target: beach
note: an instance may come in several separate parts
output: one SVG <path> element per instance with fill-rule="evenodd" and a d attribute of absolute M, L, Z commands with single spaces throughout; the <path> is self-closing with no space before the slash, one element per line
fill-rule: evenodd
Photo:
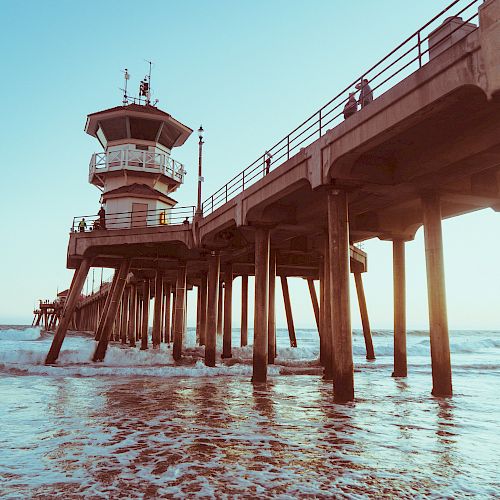
<path fill-rule="evenodd" d="M 376 362 L 365 361 L 362 333 L 354 331 L 356 402 L 344 405 L 333 404 L 332 382 L 322 380 L 318 359 L 319 346 L 316 330 L 297 330 L 298 349 L 288 347 L 288 331 L 278 329 L 278 363 L 270 368 L 268 384 L 251 384 L 251 346 L 233 349 L 233 358 L 208 369 L 200 358 L 204 349 L 194 347 L 194 329 L 188 329 L 184 361 L 176 366 L 171 357 L 171 349 L 141 351 L 112 344 L 104 363 L 89 362 L 94 342 L 88 334 L 72 332 L 65 340 L 58 367 L 42 364 L 52 336 L 33 328 L 4 326 L 0 331 L 0 380 L 2 432 L 0 436 L 0 489 L 3 498 L 298 498 L 368 498 L 489 498 L 500 496 L 498 444 L 500 332 L 468 331 L 450 332 L 455 396 L 448 398 L 432 397 L 428 333 L 421 331 L 408 331 L 409 375 L 407 379 L 392 379 L 392 331 L 374 331 Z M 236 346 L 239 332 L 233 330 L 233 341 Z"/>

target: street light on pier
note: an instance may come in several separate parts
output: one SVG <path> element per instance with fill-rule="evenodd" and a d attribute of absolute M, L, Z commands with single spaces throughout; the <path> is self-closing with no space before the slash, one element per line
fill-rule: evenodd
<path fill-rule="evenodd" d="M 202 126 L 200 124 L 200 128 L 198 129 L 199 141 L 199 154 L 198 177 L 198 194 L 197 203 L 196 216 L 197 218 L 202 216 L 201 196 L 202 194 L 202 184 L 203 180 L 202 173 L 202 150 L 204 142 L 203 139 L 203 135 L 204 131 Z"/>

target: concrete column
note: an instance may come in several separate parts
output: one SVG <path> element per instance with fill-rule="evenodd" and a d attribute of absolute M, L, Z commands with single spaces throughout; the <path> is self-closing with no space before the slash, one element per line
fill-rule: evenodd
<path fill-rule="evenodd" d="M 223 308 L 224 298 L 223 300 L 224 292 L 224 287 L 222 281 L 219 284 L 219 295 L 218 299 L 217 320 L 217 336 L 221 336 L 223 332 Z"/>
<path fill-rule="evenodd" d="M 405 271 L 405 242 L 402 240 L 393 240 L 393 269 L 394 311 L 394 370 L 392 374 L 393 377 L 407 377 L 407 354 L 406 331 L 406 294 Z"/>
<path fill-rule="evenodd" d="M 101 338 L 102 332 L 104 325 L 105 320 L 107 316 L 112 295 L 114 289 L 117 283 L 118 279 L 118 271 L 119 270 L 115 269 L 112 282 L 108 290 L 104 306 L 102 310 L 98 326 L 95 335 L 95 340 L 99 340 Z"/>
<path fill-rule="evenodd" d="M 350 311 L 349 284 L 349 226 L 347 193 L 342 190 L 331 189 L 328 194 L 329 251 L 330 263 L 333 338 L 334 366 L 334 398 L 336 402 L 346 402 L 354 399 L 354 375 L 352 349 L 352 337 Z"/>
<path fill-rule="evenodd" d="M 368 313 L 367 309 L 365 296 L 361 273 L 355 272 L 354 275 L 360 313 L 361 318 L 364 337 L 366 352 L 366 360 L 375 360 L 375 357 L 371 332 Z"/>
<path fill-rule="evenodd" d="M 213 251 L 208 260 L 208 294 L 207 317 L 206 339 L 205 350 L 205 362 L 206 366 L 215 367 L 216 351 L 217 314 L 219 297 L 220 267 L 220 255 Z"/>
<path fill-rule="evenodd" d="M 141 325 L 141 350 L 148 350 L 148 339 L 149 317 L 150 295 L 150 283 L 148 278 L 143 281 L 143 295 Z"/>
<path fill-rule="evenodd" d="M 333 380 L 334 374 L 334 350 L 333 329 L 334 327 L 332 319 L 332 287 L 330 257 L 330 248 L 329 239 L 325 237 L 324 246 L 324 298 L 325 302 L 324 325 L 324 354 L 323 358 L 324 362 L 324 371 L 323 378 L 326 380 Z"/>
<path fill-rule="evenodd" d="M 131 286 L 130 291 L 129 311 L 128 318 L 128 340 L 130 347 L 136 347 L 136 325 L 137 303 L 137 288 L 135 284 Z"/>
<path fill-rule="evenodd" d="M 129 294 L 130 288 L 126 287 L 123 294 L 121 313 L 121 318 L 120 339 L 122 344 L 127 344 L 127 337 L 128 315 L 128 309 Z"/>
<path fill-rule="evenodd" d="M 52 364 L 56 362 L 70 322 L 73 316 L 75 310 L 76 302 L 80 295 L 91 265 L 91 259 L 87 258 L 82 260 L 79 266 L 75 271 L 73 281 L 63 310 L 61 315 L 59 324 L 56 331 L 49 351 L 44 364 Z"/>
<path fill-rule="evenodd" d="M 441 220 L 441 209 L 439 196 L 433 193 L 422 197 L 427 277 L 431 351 L 433 385 L 432 394 L 436 396 L 452 396 L 452 381 L 448 327 L 445 288 L 444 265 Z"/>
<path fill-rule="evenodd" d="M 203 272 L 201 274 L 201 285 L 200 308 L 200 345 L 205 345 L 206 341 L 207 316 L 208 290 L 207 273 Z"/>
<path fill-rule="evenodd" d="M 319 305 L 318 302 L 316 291 L 314 284 L 314 280 L 308 277 L 307 281 L 310 295 L 316 322 L 318 331 L 319 332 L 320 330 Z"/>
<path fill-rule="evenodd" d="M 276 254 L 275 250 L 270 250 L 269 265 L 269 297 L 268 330 L 268 364 L 274 364 L 275 357 L 277 356 L 276 339 L 276 324 L 275 301 L 276 275 Z"/>
<path fill-rule="evenodd" d="M 242 290 L 241 313 L 241 317 L 240 346 L 242 347 L 247 346 L 248 342 L 248 275 L 241 275 L 242 283 Z"/>
<path fill-rule="evenodd" d="M 174 360 L 179 361 L 182 356 L 182 352 L 184 332 L 185 316 L 186 292 L 186 263 L 179 263 L 177 274 L 176 287 L 175 316 L 173 334 L 173 356 Z"/>
<path fill-rule="evenodd" d="M 225 269 L 224 276 L 225 287 L 223 299 L 224 305 L 223 309 L 224 313 L 223 328 L 223 345 L 222 358 L 232 358 L 232 295 L 233 273 L 232 264 L 228 264 Z"/>
<path fill-rule="evenodd" d="M 196 285 L 197 293 L 197 302 L 196 323 L 196 344 L 198 345 L 202 345 L 200 344 L 201 332 L 201 284 L 197 286 Z"/>
<path fill-rule="evenodd" d="M 254 321 L 253 365 L 253 382 L 264 382 L 267 380 L 268 342 L 268 323 L 269 301 L 269 264 L 270 242 L 270 233 L 269 229 L 261 227 L 257 227 L 255 233 L 255 298 Z"/>
<path fill-rule="evenodd" d="M 105 356 L 108 344 L 116 318 L 117 313 L 126 283 L 127 276 L 129 272 L 131 264 L 130 259 L 123 259 L 123 260 L 118 271 L 118 279 L 113 291 L 107 315 L 104 322 L 104 325 L 101 336 L 93 356 L 93 361 L 103 361 Z"/>
<path fill-rule="evenodd" d="M 170 344 L 171 340 L 171 286 L 169 283 L 165 283 L 164 288 L 165 299 L 164 314 L 164 339 L 165 343 Z"/>
<path fill-rule="evenodd" d="M 155 291 L 154 308 L 153 319 L 152 340 L 153 348 L 157 349 L 160 347 L 161 339 L 161 318 L 162 312 L 163 290 L 163 279 L 162 275 L 161 270 L 157 270 L 155 280 Z"/>
<path fill-rule="evenodd" d="M 323 367 L 325 366 L 325 348 L 326 350 L 325 342 L 326 338 L 325 333 L 326 318 L 325 317 L 326 308 L 325 303 L 325 273 L 324 269 L 325 265 L 325 261 L 324 256 L 321 260 L 319 272 L 320 280 L 320 325 L 319 329 L 320 345 L 320 362 Z"/>
<path fill-rule="evenodd" d="M 175 317 L 177 309 L 176 305 L 177 295 L 176 290 L 176 286 L 175 284 L 173 288 L 172 299 L 172 313 L 171 324 L 170 341 L 173 342 L 175 321 L 176 321 Z"/>
<path fill-rule="evenodd" d="M 290 341 L 290 346 L 293 348 L 297 347 L 297 344 L 295 331 L 292 311 L 288 285 L 287 278 L 285 275 L 280 277 L 283 295 L 285 310 L 287 322 Z"/>

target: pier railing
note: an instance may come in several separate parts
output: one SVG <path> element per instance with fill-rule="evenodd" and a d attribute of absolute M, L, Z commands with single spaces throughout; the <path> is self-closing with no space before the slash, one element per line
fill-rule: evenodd
<path fill-rule="evenodd" d="M 120 150 L 95 153 L 92 155 L 89 167 L 89 180 L 91 181 L 93 176 L 100 173 L 127 168 L 134 170 L 142 170 L 155 173 L 161 173 L 171 178 L 180 183 L 183 183 L 185 172 L 184 165 L 166 154 L 140 150 L 130 150 L 122 149 Z"/>
<path fill-rule="evenodd" d="M 113 230 L 152 227 L 160 227 L 170 225 L 175 225 L 188 224 L 192 223 L 195 212 L 195 206 L 185 206 L 160 209 L 105 214 L 104 219 L 97 215 L 85 215 L 74 217 L 71 228 L 71 232 L 87 232 L 99 230 Z"/>
<path fill-rule="evenodd" d="M 205 200 L 202 205 L 203 213 L 206 216 L 269 173 L 272 169 L 282 164 L 301 149 L 310 144 L 344 120 L 343 109 L 349 98 L 349 92 L 356 92 L 356 86 L 363 88 L 366 79 L 375 97 L 379 96 L 429 61 L 429 56 L 443 50 L 447 43 L 456 43 L 478 27 L 468 24 L 478 19 L 478 7 L 482 0 L 455 0 L 418 30 L 401 43 L 373 66 L 365 71 L 355 80 L 283 138 L 268 149 L 248 166 Z M 437 35 L 434 33 L 449 17 L 456 21 L 450 24 L 450 29 Z"/>

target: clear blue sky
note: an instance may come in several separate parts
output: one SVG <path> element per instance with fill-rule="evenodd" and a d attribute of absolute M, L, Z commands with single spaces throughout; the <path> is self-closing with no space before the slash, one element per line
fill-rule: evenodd
<path fill-rule="evenodd" d="M 69 284 L 71 273 L 65 269 L 68 232 L 73 216 L 97 212 L 100 191 L 86 182 L 90 155 L 99 149 L 98 143 L 83 132 L 86 114 L 121 103 L 122 69 L 127 67 L 132 75 L 131 86 L 135 87 L 148 69 L 144 59 L 154 60 L 152 87 L 161 107 L 195 130 L 202 123 L 206 131 L 204 163 L 204 195 L 212 192 L 346 85 L 450 2 L 443 0 L 404 2 L 400 0 L 362 1 L 235 1 L 65 2 L 45 1 L 2 2 L 1 61 L 2 69 L 0 135 L 2 139 L 0 217 L 1 244 L 0 324 L 30 322 L 34 299 L 49 297 Z M 498 213 L 485 211 L 444 222 L 444 235 L 449 318 L 451 328 L 498 328 L 499 270 L 492 258 L 500 244 Z M 390 243 L 375 240 L 364 244 L 369 254 L 369 272 L 365 276 L 366 294 L 373 327 L 392 327 L 392 256 Z M 414 242 L 407 244 L 408 328 L 427 328 L 427 304 L 423 239 L 420 229 Z M 176 197 L 181 204 L 195 204 L 197 145 L 195 134 L 173 156 L 187 165 L 188 177 Z M 314 326 L 306 285 L 298 279 L 290 288 L 298 326 Z M 281 300 L 278 306 L 278 326 L 285 325 Z M 353 299 L 353 327 L 360 325 L 356 305 Z"/>

